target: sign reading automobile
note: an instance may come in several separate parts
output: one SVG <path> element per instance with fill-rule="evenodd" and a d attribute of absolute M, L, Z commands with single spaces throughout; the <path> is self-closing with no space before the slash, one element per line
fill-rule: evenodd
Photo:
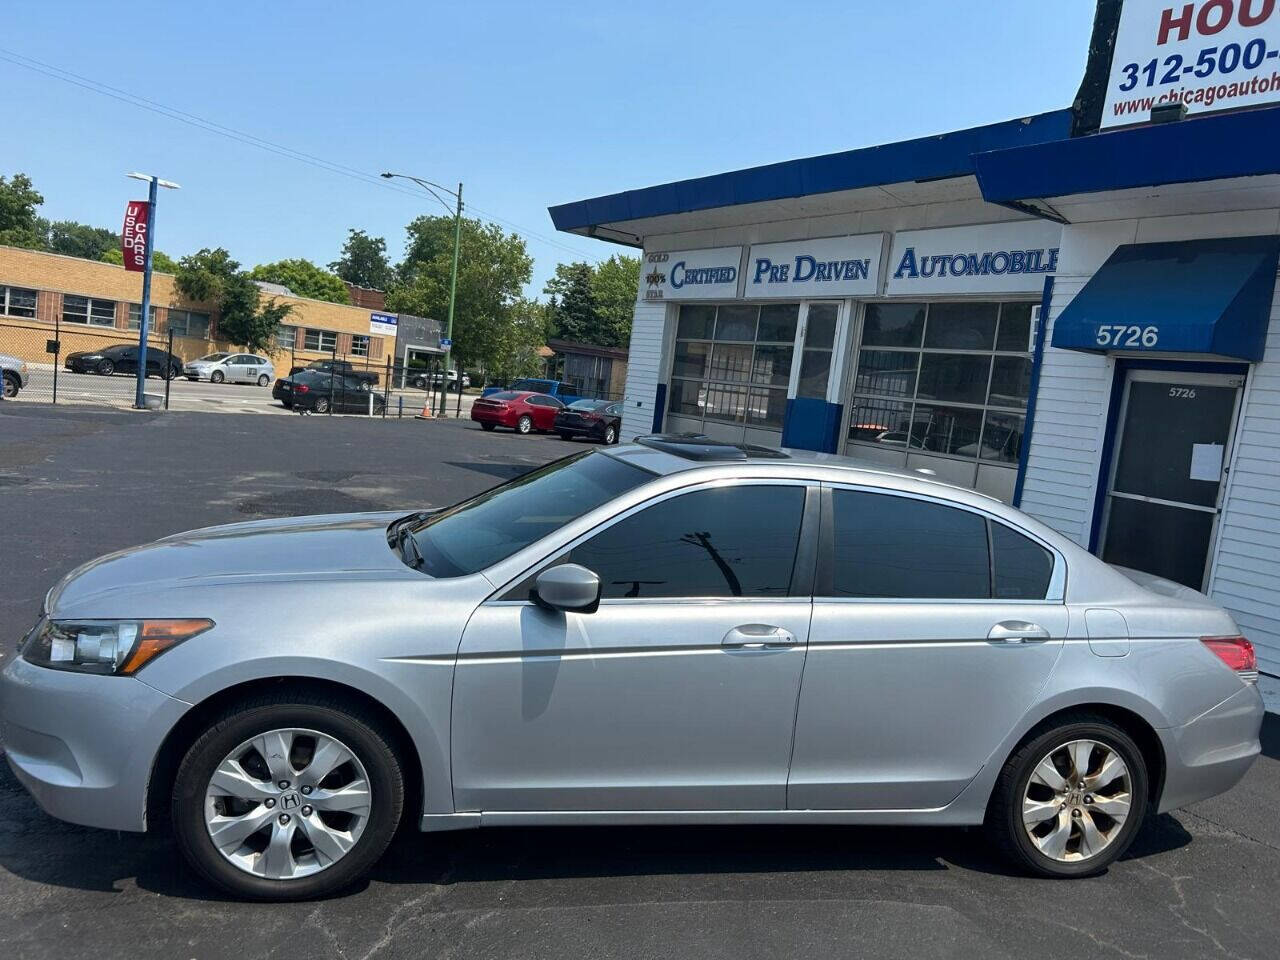
<path fill-rule="evenodd" d="M 1280 101 L 1280 0 L 1124 0 L 1101 118 L 1101 128 L 1148 122 L 1153 106 L 1183 102 L 1191 113 L 1231 109 Z"/>
<path fill-rule="evenodd" d="M 701 250 L 646 253 L 642 267 L 640 290 L 640 298 L 644 301 L 730 299 L 737 297 L 742 247 L 728 247 Z"/>

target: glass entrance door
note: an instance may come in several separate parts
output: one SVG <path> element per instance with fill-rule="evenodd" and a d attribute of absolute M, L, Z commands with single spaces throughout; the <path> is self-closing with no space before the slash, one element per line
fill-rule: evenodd
<path fill-rule="evenodd" d="M 1220 509 L 1233 432 L 1244 378 L 1239 376 L 1143 371 L 1129 371 L 1125 385 L 1104 520 L 1101 555 L 1105 561 L 1148 572 L 1200 590 L 1204 588 Z"/>

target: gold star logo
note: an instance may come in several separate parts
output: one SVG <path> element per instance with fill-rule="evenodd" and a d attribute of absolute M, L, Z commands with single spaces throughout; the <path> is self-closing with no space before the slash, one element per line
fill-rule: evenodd
<path fill-rule="evenodd" d="M 646 276 L 646 280 L 650 287 L 654 287 L 662 285 L 666 279 L 666 275 L 656 269 Z"/>

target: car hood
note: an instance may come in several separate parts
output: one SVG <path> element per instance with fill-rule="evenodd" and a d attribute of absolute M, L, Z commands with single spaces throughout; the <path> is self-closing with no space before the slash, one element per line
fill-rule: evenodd
<path fill-rule="evenodd" d="M 85 606 L 107 596 L 117 597 L 165 590 L 240 583 L 257 583 L 302 580 L 353 580 L 422 579 L 424 575 L 408 568 L 386 541 L 386 526 L 404 511 L 315 516 L 239 523 L 200 529 L 170 536 L 151 544 L 118 551 L 89 562 L 68 574 L 49 594 L 45 607 L 51 616 L 90 616 Z"/>

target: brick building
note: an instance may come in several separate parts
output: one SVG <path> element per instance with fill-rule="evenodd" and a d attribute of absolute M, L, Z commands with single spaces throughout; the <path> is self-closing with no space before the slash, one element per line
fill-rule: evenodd
<path fill-rule="evenodd" d="M 44 349 L 57 329 L 62 355 L 136 341 L 140 315 L 142 275 L 112 264 L 0 245 L 0 352 L 13 354 L 31 363 L 53 362 Z M 394 352 L 394 337 L 371 332 L 371 307 L 338 304 L 282 294 L 264 293 L 264 298 L 283 301 L 293 308 L 269 352 L 278 370 L 337 353 L 358 363 L 363 359 L 371 366 L 381 366 Z M 173 330 L 173 352 L 185 361 L 234 346 L 218 336 L 218 314 L 213 305 L 186 300 L 177 290 L 174 275 L 156 272 L 152 277 L 153 343 L 161 346 Z"/>

